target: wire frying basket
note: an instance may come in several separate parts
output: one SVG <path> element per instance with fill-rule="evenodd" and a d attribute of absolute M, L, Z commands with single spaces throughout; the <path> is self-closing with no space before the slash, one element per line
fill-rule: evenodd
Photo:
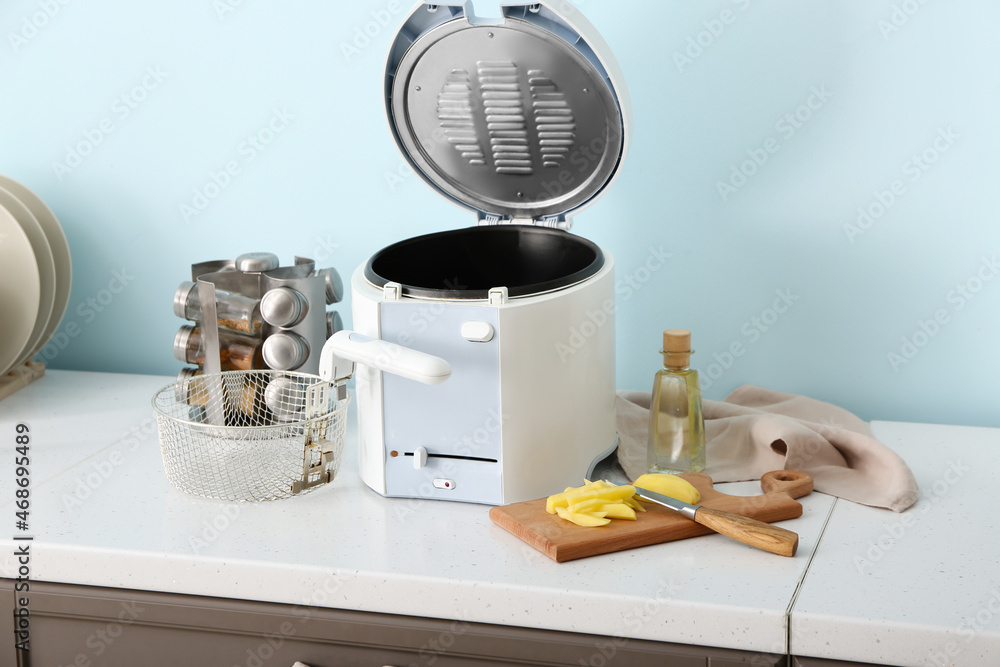
<path fill-rule="evenodd" d="M 335 388 L 314 375 L 270 370 L 251 370 L 198 375 L 181 380 L 160 390 L 153 399 L 164 466 L 169 481 L 178 488 L 191 494 L 231 501 L 260 501 L 284 498 L 301 493 L 333 480 L 339 468 L 346 432 L 347 397 L 337 401 Z"/>

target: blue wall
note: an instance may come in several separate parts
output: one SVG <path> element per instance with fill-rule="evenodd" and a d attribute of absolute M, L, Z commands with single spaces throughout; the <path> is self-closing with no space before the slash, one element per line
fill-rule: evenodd
<path fill-rule="evenodd" d="M 635 122 L 631 149 L 620 177 L 604 198 L 576 218 L 575 230 L 613 253 L 622 285 L 617 314 L 619 388 L 647 388 L 657 367 L 660 331 L 668 327 L 691 328 L 708 398 L 718 398 L 745 382 L 801 393 L 840 404 L 866 418 L 999 426 L 1000 322 L 1000 167 L 1000 5 L 989 0 L 926 3 L 915 0 L 630 2 L 591 0 L 576 3 L 614 49 L 630 88 Z M 0 5 L 0 172 L 24 182 L 48 202 L 64 225 L 74 259 L 74 291 L 60 331 L 77 333 L 54 340 L 41 355 L 54 368 L 174 374 L 172 294 L 194 262 L 268 249 L 288 263 L 297 253 L 337 267 L 345 277 L 378 248 L 407 236 L 472 224 L 473 216 L 444 201 L 405 169 L 382 118 L 382 63 L 391 35 L 410 7 L 395 0 L 335 2 L 56 0 L 8 0 Z M 107 290 L 117 271 L 128 284 L 118 295 Z"/>

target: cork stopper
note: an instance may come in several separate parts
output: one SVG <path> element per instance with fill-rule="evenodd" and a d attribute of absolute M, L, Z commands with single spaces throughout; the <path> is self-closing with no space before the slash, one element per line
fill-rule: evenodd
<path fill-rule="evenodd" d="M 690 362 L 690 355 L 694 352 L 691 348 L 691 332 L 683 329 L 668 329 L 663 332 L 663 347 L 662 351 L 665 367 L 675 370 L 688 369 Z"/>

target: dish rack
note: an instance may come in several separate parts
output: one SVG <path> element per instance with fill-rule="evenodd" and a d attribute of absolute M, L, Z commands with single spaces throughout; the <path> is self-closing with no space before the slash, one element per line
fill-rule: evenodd
<path fill-rule="evenodd" d="M 332 481 L 339 470 L 346 433 L 346 418 L 349 399 L 343 389 L 310 374 L 268 370 L 222 372 L 189 377 L 161 389 L 153 398 L 165 471 L 170 482 L 179 489 L 195 495 L 229 501 L 263 501 L 291 497 Z"/>
<path fill-rule="evenodd" d="M 72 264 L 69 247 L 61 225 L 55 215 L 37 194 L 22 184 L 6 176 L 0 175 L 0 286 L 0 312 L 4 313 L 0 321 L 0 401 L 45 375 L 45 363 L 36 357 L 40 355 L 49 360 L 58 354 L 60 347 L 49 343 L 63 318 L 69 301 L 72 278 Z"/>

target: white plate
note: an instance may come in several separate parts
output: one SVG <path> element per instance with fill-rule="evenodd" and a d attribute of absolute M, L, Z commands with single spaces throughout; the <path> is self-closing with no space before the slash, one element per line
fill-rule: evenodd
<path fill-rule="evenodd" d="M 53 256 L 46 235 L 36 218 L 22 202 L 5 188 L 0 187 L 0 205 L 13 215 L 29 239 L 38 268 L 40 283 L 40 294 L 38 298 L 38 310 L 31 334 L 13 365 L 18 367 L 29 358 L 37 341 L 41 338 L 52 313 L 56 286 L 56 277 Z"/>
<path fill-rule="evenodd" d="M 30 242 L 18 222 L 4 207 L 0 207 L 0 375 L 5 375 L 13 366 L 30 336 L 38 313 L 40 282 L 38 268 Z"/>
<path fill-rule="evenodd" d="M 35 345 L 29 356 L 34 357 L 50 339 L 59 325 L 66 311 L 69 301 L 72 284 L 72 265 L 69 245 L 63 230 L 55 215 L 40 197 L 27 187 L 8 177 L 0 175 L 0 186 L 9 191 L 25 204 L 40 224 L 50 245 L 55 264 L 56 278 L 56 287 L 52 313 L 39 341 Z"/>

